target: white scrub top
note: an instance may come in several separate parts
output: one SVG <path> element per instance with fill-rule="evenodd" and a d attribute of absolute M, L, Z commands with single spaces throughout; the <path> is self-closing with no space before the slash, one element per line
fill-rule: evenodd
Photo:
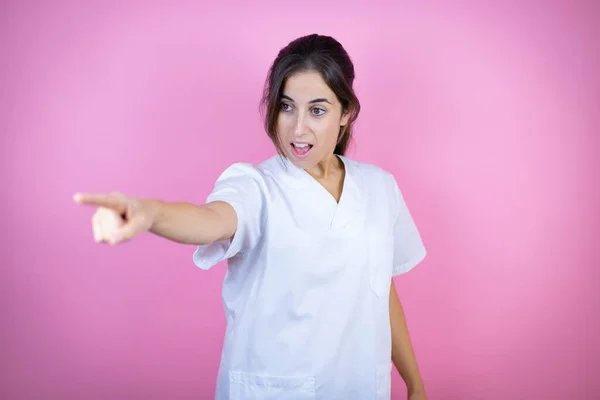
<path fill-rule="evenodd" d="M 194 263 L 204 270 L 222 261 L 229 260 L 222 290 L 227 325 L 215 396 L 216 400 L 317 400 L 389 400 L 391 383 L 391 333 L 389 317 L 389 298 L 392 276 L 407 272 L 424 259 L 426 250 L 393 176 L 380 168 L 341 157 L 347 171 L 339 204 L 318 181 L 283 157 L 275 156 L 256 166 L 240 163 L 232 165 L 222 173 L 207 201 L 225 201 L 232 205 L 238 216 L 237 231 L 232 240 L 220 241 L 197 247 L 193 255 Z"/>

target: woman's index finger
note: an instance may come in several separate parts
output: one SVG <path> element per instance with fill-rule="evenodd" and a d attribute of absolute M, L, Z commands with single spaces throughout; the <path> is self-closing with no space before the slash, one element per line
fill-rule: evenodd
<path fill-rule="evenodd" d="M 121 212 L 125 205 L 122 199 L 117 196 L 113 194 L 96 194 L 76 193 L 73 198 L 76 203 L 84 205 L 89 205 L 108 208 L 114 209 L 116 211 Z"/>

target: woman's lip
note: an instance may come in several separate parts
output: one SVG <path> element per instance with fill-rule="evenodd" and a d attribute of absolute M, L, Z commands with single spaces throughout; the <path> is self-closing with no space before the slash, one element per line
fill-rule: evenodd
<path fill-rule="evenodd" d="M 313 147 L 313 145 L 306 143 L 308 146 L 302 148 L 294 146 L 296 145 L 294 144 L 299 142 L 294 142 L 290 145 L 292 153 L 298 158 L 305 158 Z"/>

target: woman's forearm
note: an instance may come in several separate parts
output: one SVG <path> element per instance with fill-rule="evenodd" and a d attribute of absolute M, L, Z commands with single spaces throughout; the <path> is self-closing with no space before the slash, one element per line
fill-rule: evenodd
<path fill-rule="evenodd" d="M 152 199 L 145 199 L 146 204 L 152 209 L 153 219 L 150 232 L 178 243 L 200 245 L 231 238 L 235 232 L 237 224 L 237 217 L 235 212 L 229 204 L 222 202 L 217 202 L 200 205 L 182 202 L 176 203 Z"/>
<path fill-rule="evenodd" d="M 409 334 L 403 310 L 393 282 L 390 289 L 390 317 L 392 341 L 392 361 L 405 382 L 409 392 L 424 392 L 424 385 L 416 360 Z"/>

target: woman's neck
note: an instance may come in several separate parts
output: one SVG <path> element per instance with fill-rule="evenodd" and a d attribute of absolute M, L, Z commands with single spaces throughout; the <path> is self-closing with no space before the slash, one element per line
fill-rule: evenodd
<path fill-rule="evenodd" d="M 328 180 L 332 175 L 336 176 L 338 172 L 344 168 L 341 160 L 336 155 L 332 153 L 326 157 L 318 163 L 312 168 L 306 170 L 312 177 L 318 180 Z"/>

